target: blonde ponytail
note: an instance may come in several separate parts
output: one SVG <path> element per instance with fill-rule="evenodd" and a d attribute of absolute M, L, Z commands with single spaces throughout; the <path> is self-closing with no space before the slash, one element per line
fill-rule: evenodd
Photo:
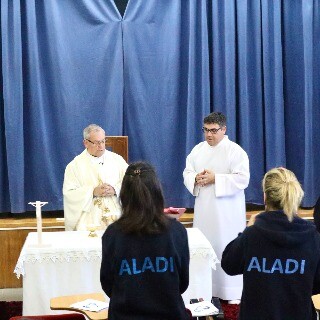
<path fill-rule="evenodd" d="M 287 216 L 289 221 L 292 221 L 295 214 L 297 214 L 300 204 L 304 195 L 304 193 L 299 182 L 293 172 L 287 169 L 283 168 L 275 168 L 268 171 L 265 175 L 262 184 L 263 190 L 265 194 L 265 200 L 267 211 L 271 209 L 274 210 L 283 210 Z"/>

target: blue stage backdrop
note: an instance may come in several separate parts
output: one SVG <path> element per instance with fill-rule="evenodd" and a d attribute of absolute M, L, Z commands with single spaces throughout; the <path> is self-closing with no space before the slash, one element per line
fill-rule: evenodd
<path fill-rule="evenodd" d="M 82 129 L 90 123 L 96 123 L 105 128 L 108 135 L 129 135 L 129 161 L 146 160 L 155 166 L 162 182 L 167 206 L 179 206 L 192 207 L 194 200 L 184 187 L 182 176 L 186 157 L 194 146 L 203 139 L 201 131 L 203 117 L 213 111 L 222 111 L 228 116 L 227 131 L 230 138 L 238 143 L 248 152 L 252 178 L 246 193 L 247 202 L 262 204 L 261 178 L 266 171 L 275 166 L 285 166 L 296 173 L 305 191 L 304 206 L 313 206 L 320 193 L 320 166 L 316 165 L 320 139 L 320 89 L 320 6 L 317 0 L 266 0 L 254 1 L 232 0 L 130 0 L 122 17 L 113 0 L 1 0 L 1 82 L 2 88 L 0 116 L 0 211 L 17 213 L 34 210 L 27 202 L 39 200 L 49 202 L 43 210 L 63 210 L 62 187 L 65 165 L 83 150 Z"/>

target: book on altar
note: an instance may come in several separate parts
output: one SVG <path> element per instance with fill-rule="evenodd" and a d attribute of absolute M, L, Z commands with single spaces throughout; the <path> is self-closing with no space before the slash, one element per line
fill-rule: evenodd
<path fill-rule="evenodd" d="M 198 303 L 188 304 L 184 306 L 191 311 L 193 317 L 198 317 L 205 316 L 214 315 L 219 313 L 219 310 L 209 301 L 196 302 Z"/>
<path fill-rule="evenodd" d="M 71 304 L 70 307 L 73 308 L 83 310 L 85 311 L 98 312 L 104 309 L 108 308 L 109 304 L 106 302 L 101 301 L 99 300 L 91 299 L 87 299 L 82 301 L 81 301 Z"/>

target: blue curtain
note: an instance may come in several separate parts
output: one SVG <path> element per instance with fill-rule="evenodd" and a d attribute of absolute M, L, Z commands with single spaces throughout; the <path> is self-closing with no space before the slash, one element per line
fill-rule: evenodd
<path fill-rule="evenodd" d="M 307 0 L 269 0 L 253 1 L 249 0 L 227 1 L 214 0 L 209 2 L 209 38 L 211 93 L 212 110 L 223 110 L 228 115 L 228 134 L 246 150 L 250 159 L 251 179 L 249 187 L 246 192 L 246 201 L 256 203 L 263 203 L 261 188 L 261 181 L 265 172 L 274 166 L 284 166 L 294 171 L 302 184 L 305 191 L 304 206 L 312 207 L 320 193 L 320 167 L 316 165 L 319 147 L 320 131 L 318 124 L 320 120 L 319 98 L 320 58 L 319 1 Z"/>
<path fill-rule="evenodd" d="M 197 136 L 201 140 L 201 127 L 203 116 L 209 112 L 209 82 L 206 7 L 206 1 L 177 1 L 142 0 L 138 1 L 129 1 L 123 22 L 124 64 L 124 106 L 125 120 L 124 133 L 129 136 L 130 160 L 145 159 L 156 165 L 164 190 L 167 205 L 176 206 L 188 205 L 193 206 L 184 188 L 182 174 L 185 164 L 185 157 L 194 143 Z"/>
<path fill-rule="evenodd" d="M 0 150 L 6 158 L 1 169 L 4 182 L 1 186 L 9 197 L 1 203 L 0 211 L 22 212 L 33 209 L 27 203 L 38 199 L 49 202 L 43 210 L 53 210 L 62 209 L 62 185 L 64 169 L 68 162 L 82 150 L 82 130 L 88 123 L 97 123 L 106 128 L 109 135 L 121 135 L 123 130 L 123 61 L 121 17 L 112 1 L 92 1 L 28 0 L 1 1 L 2 26 L 2 65 L 4 89 L 4 118 L 1 133 L 5 138 Z"/>
<path fill-rule="evenodd" d="M 280 1 L 267 0 L 263 1 L 225 1 L 213 0 L 211 10 L 211 42 L 212 67 L 211 86 L 213 109 L 222 110 L 228 117 L 227 132 L 231 139 L 237 142 L 247 151 L 250 160 L 251 178 L 250 185 L 246 193 L 246 201 L 256 203 L 263 203 L 261 188 L 261 181 L 265 172 L 269 169 L 276 166 L 286 166 L 285 135 L 283 89 L 281 27 L 281 14 L 282 10 Z"/>
<path fill-rule="evenodd" d="M 88 123 L 96 123 L 104 127 L 109 135 L 129 135 L 129 161 L 147 160 L 156 167 L 163 185 L 167 205 L 193 207 L 193 199 L 183 186 L 182 175 L 186 157 L 194 145 L 202 140 L 201 128 L 203 117 L 212 111 L 223 111 L 228 117 L 227 132 L 230 138 L 240 144 L 249 154 L 251 169 L 251 181 L 246 193 L 247 202 L 262 203 L 261 180 L 265 171 L 275 166 L 286 166 L 296 173 L 305 190 L 304 206 L 313 206 L 320 192 L 320 170 L 316 163 L 320 137 L 319 80 L 320 51 L 319 0 L 129 0 L 123 18 L 112 0 L 1 0 L 1 15 L 2 93 L 0 119 L 0 212 L 18 213 L 33 209 L 27 203 L 36 200 L 49 202 L 43 210 L 63 210 L 62 195 L 63 174 L 66 164 L 82 151 L 82 130 Z"/>
<path fill-rule="evenodd" d="M 320 89 L 320 5 L 318 0 L 304 0 L 302 1 L 284 2 L 283 8 L 284 14 L 284 18 L 283 33 L 287 35 L 284 41 L 284 85 L 285 117 L 286 132 L 285 136 L 286 144 L 285 153 L 286 151 L 287 164 L 298 176 L 304 187 L 305 193 L 305 199 L 304 203 L 307 205 L 314 205 L 320 193 L 320 167 L 317 163 L 319 157 L 320 135 Z"/>

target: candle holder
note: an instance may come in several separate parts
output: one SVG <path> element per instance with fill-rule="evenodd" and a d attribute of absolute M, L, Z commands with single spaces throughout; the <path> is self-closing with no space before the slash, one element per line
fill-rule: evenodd
<path fill-rule="evenodd" d="M 99 227 L 100 226 L 93 224 L 89 224 L 91 225 L 87 225 L 87 229 L 89 232 L 88 237 L 96 237 L 98 236 L 96 232 L 96 231 Z"/>
<path fill-rule="evenodd" d="M 41 211 L 41 207 L 48 203 L 49 202 L 45 202 L 37 201 L 35 202 L 29 202 L 28 204 L 32 205 L 32 206 L 36 207 L 36 212 L 37 230 L 38 242 L 36 245 L 32 245 L 32 246 L 39 247 L 44 247 L 51 246 L 47 244 L 43 244 L 42 239 L 42 220 Z"/>

